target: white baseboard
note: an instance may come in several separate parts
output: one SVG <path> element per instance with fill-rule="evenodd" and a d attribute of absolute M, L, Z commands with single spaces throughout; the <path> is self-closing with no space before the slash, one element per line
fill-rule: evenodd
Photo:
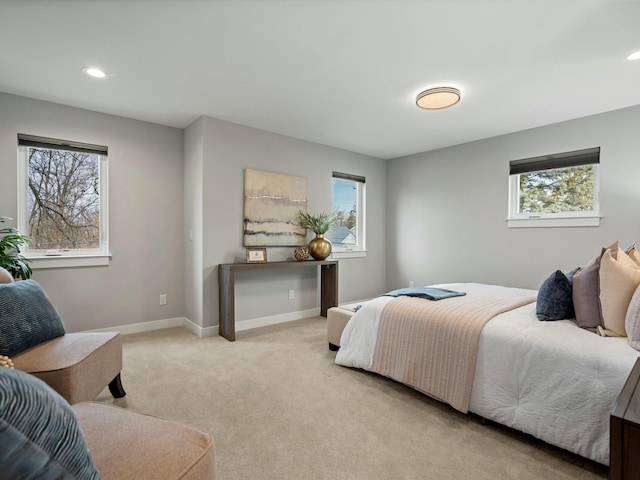
<path fill-rule="evenodd" d="M 205 327 L 204 328 L 190 320 L 185 317 L 183 325 L 185 328 L 201 338 L 206 337 L 210 337 L 218 335 L 219 331 L 219 326 Z"/>
<path fill-rule="evenodd" d="M 320 308 L 314 308 L 306 310 L 258 318 L 239 321 L 236 321 L 235 326 L 235 331 L 240 331 L 287 322 L 320 315 Z"/>
<path fill-rule="evenodd" d="M 123 335 L 148 332 L 156 330 L 179 327 L 183 327 L 190 331 L 201 338 L 215 336 L 219 334 L 219 326 L 203 327 L 184 317 L 171 318 L 112 327 L 90 330 L 94 332 L 118 331 Z M 306 310 L 240 321 L 236 322 L 235 330 L 240 331 L 297 320 L 314 316 L 320 315 L 320 308 L 316 308 Z"/>
<path fill-rule="evenodd" d="M 96 332 L 119 331 L 122 335 L 140 333 L 157 330 L 184 326 L 185 322 L 187 319 L 183 317 L 175 317 L 177 318 L 164 319 L 147 322 L 143 322 L 131 324 L 91 330 L 91 332 Z"/>

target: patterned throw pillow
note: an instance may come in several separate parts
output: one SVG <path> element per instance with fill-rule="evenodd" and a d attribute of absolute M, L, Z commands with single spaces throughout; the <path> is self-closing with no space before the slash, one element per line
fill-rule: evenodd
<path fill-rule="evenodd" d="M 66 401 L 42 381 L 24 372 L 0 367 L 0 446 L 0 477 L 14 479 L 23 478 L 97 480 L 100 476 L 94 465 L 83 434 L 72 410 Z"/>
<path fill-rule="evenodd" d="M 0 354 L 11 357 L 31 347 L 60 336 L 64 335 L 65 331 L 60 317 L 41 286 L 34 279 L 5 284 L 0 284 Z"/>
<path fill-rule="evenodd" d="M 574 317 L 574 307 L 572 297 L 572 287 L 574 275 L 580 270 L 577 268 L 566 274 L 559 270 L 550 275 L 543 283 L 539 289 L 536 306 L 536 314 L 539 320 L 546 321 L 562 320 Z"/>

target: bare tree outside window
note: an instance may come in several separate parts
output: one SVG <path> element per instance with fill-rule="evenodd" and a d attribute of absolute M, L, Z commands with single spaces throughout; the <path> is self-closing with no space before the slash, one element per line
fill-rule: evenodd
<path fill-rule="evenodd" d="M 32 249 L 93 249 L 100 247 L 100 155 L 63 150 L 37 148 L 29 147 L 28 152 L 28 223 Z"/>

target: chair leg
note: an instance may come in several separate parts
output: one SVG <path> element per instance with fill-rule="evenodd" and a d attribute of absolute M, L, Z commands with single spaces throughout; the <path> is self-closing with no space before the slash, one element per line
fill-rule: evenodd
<path fill-rule="evenodd" d="M 126 393 L 122 385 L 121 379 L 121 375 L 119 372 L 116 377 L 110 382 L 108 386 L 111 393 L 114 398 L 120 398 L 125 397 Z"/>

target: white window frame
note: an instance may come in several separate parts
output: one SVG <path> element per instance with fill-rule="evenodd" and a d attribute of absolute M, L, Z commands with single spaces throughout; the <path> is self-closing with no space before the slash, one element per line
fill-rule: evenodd
<path fill-rule="evenodd" d="M 510 162 L 509 190 L 509 203 L 507 225 L 510 228 L 551 227 L 588 227 L 599 226 L 600 220 L 599 183 L 600 185 L 599 164 L 600 147 L 518 160 Z M 537 213 L 519 213 L 520 199 L 520 173 L 513 173 L 518 171 L 518 167 L 523 167 L 527 173 L 553 168 L 568 168 L 580 165 L 592 165 L 594 172 L 594 205 L 592 210 L 575 212 Z"/>
<path fill-rule="evenodd" d="M 99 170 L 100 180 L 100 244 L 98 248 L 87 249 L 53 250 L 33 249 L 28 246 L 23 251 L 24 256 L 31 261 L 31 266 L 34 270 L 48 268 L 98 266 L 108 265 L 111 257 L 109 249 L 108 174 L 108 158 L 107 147 L 102 146 L 22 134 L 18 134 L 18 141 L 18 230 L 23 234 L 29 237 L 28 208 L 28 158 L 27 151 L 30 146 L 55 150 L 66 150 L 85 151 L 98 155 L 100 160 Z"/>
<path fill-rule="evenodd" d="M 331 256 L 333 259 L 366 257 L 366 182 L 365 177 L 337 172 L 333 172 L 332 177 L 332 197 L 333 195 L 333 179 L 339 178 L 340 179 L 353 181 L 357 185 L 356 204 L 356 233 L 357 241 L 356 245 L 347 247 L 344 246 L 332 245 L 332 252 Z M 331 231 L 329 237 L 331 239 Z"/>

